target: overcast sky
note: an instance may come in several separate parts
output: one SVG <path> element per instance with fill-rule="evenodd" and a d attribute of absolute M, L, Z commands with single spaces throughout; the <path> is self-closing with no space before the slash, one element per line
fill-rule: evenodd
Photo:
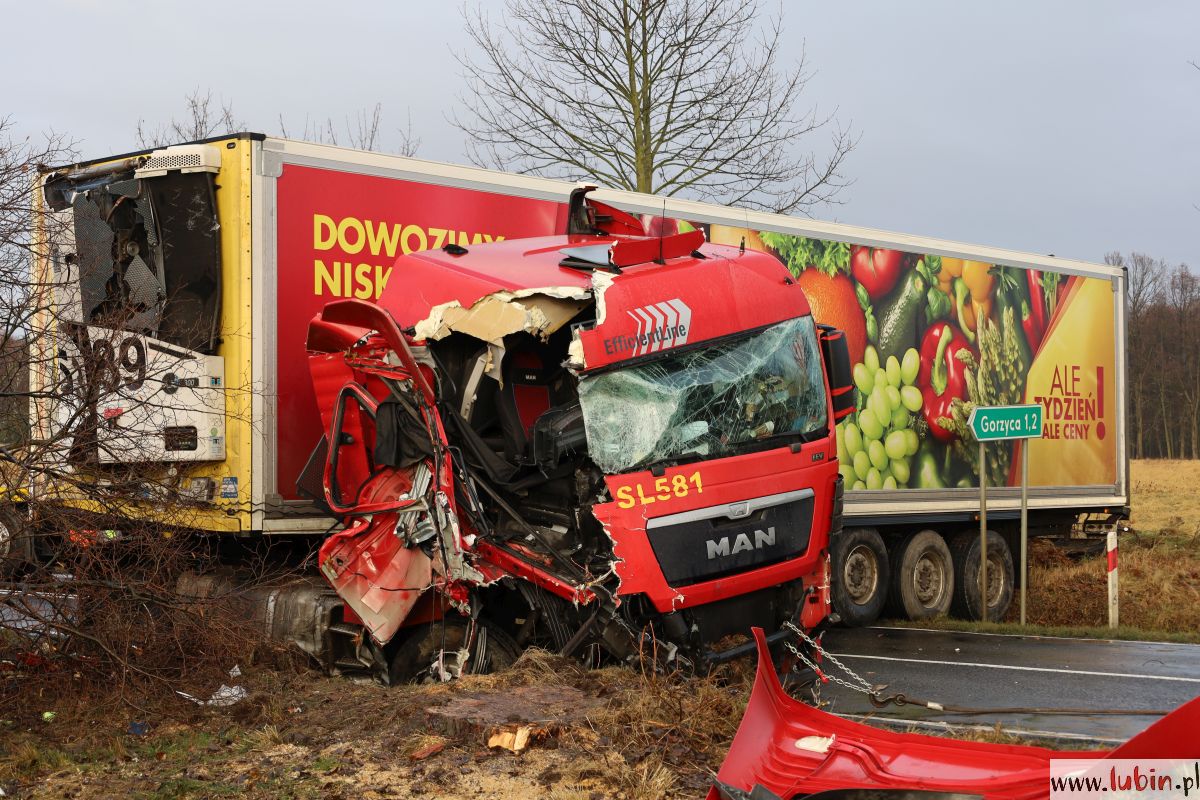
<path fill-rule="evenodd" d="M 1200 2 L 1102 2 L 1095 0 L 809 2 L 784 2 L 789 58 L 795 61 L 805 43 L 813 77 L 804 97 L 862 134 L 845 168 L 854 181 L 839 206 L 816 211 L 816 216 L 854 224 L 1099 261 L 1108 250 L 1139 250 L 1200 269 L 1200 72 L 1188 63 L 1200 60 Z M 29 0 L 4 4 L 8 32 L 0 55 L 0 114 L 11 114 L 24 133 L 52 129 L 74 135 L 84 158 L 133 149 L 139 116 L 152 127 L 181 112 L 189 90 L 212 88 L 251 129 L 278 134 L 280 114 L 293 134 L 330 115 L 337 121 L 382 101 L 389 143 L 410 113 L 422 158 L 465 162 L 462 135 L 445 120 L 463 84 L 452 52 L 465 44 L 458 3 L 422 2 L 181 2 L 120 0 Z M 484 0 L 484 6 L 500 11 L 500 0 Z"/>

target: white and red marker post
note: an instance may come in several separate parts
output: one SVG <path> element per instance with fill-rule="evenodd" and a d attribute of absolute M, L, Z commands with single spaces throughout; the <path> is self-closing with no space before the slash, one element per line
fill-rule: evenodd
<path fill-rule="evenodd" d="M 1110 530 L 1107 534 L 1107 542 L 1106 546 L 1107 562 L 1108 606 L 1109 627 L 1115 629 L 1119 624 L 1118 587 L 1118 560 L 1117 533 Z"/>

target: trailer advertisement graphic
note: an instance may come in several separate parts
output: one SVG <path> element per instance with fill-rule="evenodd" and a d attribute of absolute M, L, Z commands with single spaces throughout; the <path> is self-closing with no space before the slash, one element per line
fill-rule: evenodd
<path fill-rule="evenodd" d="M 1029 446 L 1031 486 L 1101 485 L 1116 482 L 1117 429 L 1115 306 L 1113 282 L 1105 279 L 1054 274 L 1030 267 L 1002 265 L 714 225 L 708 229 L 710 242 L 749 246 L 775 255 L 788 267 L 806 294 L 817 321 L 846 331 L 858 400 L 855 412 L 837 426 L 840 467 L 847 487 L 853 490 L 945 489 L 979 487 L 978 445 L 966 424 L 974 405 L 1040 404 L 1046 424 L 1041 439 L 987 444 L 987 479 L 990 486 L 1017 485 L 1020 447 Z"/>
<path fill-rule="evenodd" d="M 974 404 L 1041 403 L 1047 424 L 1040 441 L 988 444 L 988 484 L 994 486 L 1016 485 L 1019 447 L 1030 446 L 1030 483 L 1035 486 L 1100 485 L 1116 482 L 1117 419 L 1114 292 L 1110 281 L 965 260 L 722 226 L 666 221 L 681 228 L 702 227 L 713 243 L 745 246 L 774 254 L 789 268 L 806 295 L 817 321 L 845 330 L 858 391 L 858 408 L 838 426 L 838 451 L 847 488 L 855 490 L 971 488 L 979 485 L 978 449 L 965 424 Z M 322 433 L 306 364 L 304 342 L 307 323 L 329 301 L 343 296 L 378 301 L 397 282 L 395 258 L 418 250 L 552 234 L 563 227 L 563 204 L 287 164 L 278 182 L 276 353 L 279 431 L 276 486 L 284 498 L 296 498 L 294 481 Z M 669 298 L 630 313 L 629 333 L 603 342 L 606 354 L 647 355 L 688 342 L 691 310 Z M 446 300 L 453 298 L 453 287 L 438 287 Z"/>
<path fill-rule="evenodd" d="M 403 254 L 453 245 L 466 247 L 506 239 L 556 234 L 561 228 L 561 203 L 288 164 L 276 182 L 277 222 L 276 232 L 278 301 L 275 313 L 277 419 L 269 423 L 277 429 L 277 491 L 286 499 L 297 499 L 295 481 L 321 435 L 320 417 L 312 391 L 305 349 L 306 324 L 330 301 L 341 297 L 377 301 L 395 278 L 395 260 Z"/>

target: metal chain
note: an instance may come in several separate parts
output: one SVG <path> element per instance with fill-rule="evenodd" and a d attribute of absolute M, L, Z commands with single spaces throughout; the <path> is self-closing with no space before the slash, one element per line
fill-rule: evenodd
<path fill-rule="evenodd" d="M 784 645 L 809 668 L 813 670 L 823 681 L 830 681 L 847 688 L 865 694 L 877 700 L 881 691 L 873 686 L 821 646 L 819 642 L 809 636 L 802 630 L 790 622 L 785 622 L 784 626 L 796 634 L 801 641 L 813 648 L 814 652 L 820 655 L 853 679 L 858 685 L 853 684 L 835 675 L 827 673 L 789 641 Z"/>
<path fill-rule="evenodd" d="M 819 679 L 812 688 L 814 703 L 820 707 L 820 685 L 824 682 L 831 682 L 868 696 L 873 706 L 883 708 L 890 704 L 901 706 L 909 705 L 923 707 L 942 714 L 1031 714 L 1165 716 L 1167 711 L 1152 709 L 1039 708 L 1035 707 L 997 708 L 981 708 L 944 704 L 908 696 L 902 693 L 884 696 L 883 691 L 887 685 L 873 686 L 821 646 L 819 642 L 790 622 L 785 622 L 784 627 L 794 632 L 801 641 L 811 647 L 815 653 L 826 659 L 854 680 L 858 685 L 826 672 L 797 647 L 790 642 L 785 642 L 786 648 L 817 675 Z"/>

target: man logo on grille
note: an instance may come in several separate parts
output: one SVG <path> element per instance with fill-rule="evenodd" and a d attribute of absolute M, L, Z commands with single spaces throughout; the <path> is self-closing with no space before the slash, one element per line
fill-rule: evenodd
<path fill-rule="evenodd" d="M 692 311 L 682 300 L 676 298 L 631 310 L 627 312 L 637 324 L 636 334 L 629 336 L 618 335 L 604 340 L 606 354 L 628 353 L 630 357 L 637 357 L 687 343 Z"/>
<path fill-rule="evenodd" d="M 733 538 L 726 536 L 719 539 L 706 541 L 707 559 L 711 560 L 753 550 L 758 550 L 776 545 L 776 533 L 774 525 L 765 530 L 757 529 L 751 533 L 739 533 Z"/>

